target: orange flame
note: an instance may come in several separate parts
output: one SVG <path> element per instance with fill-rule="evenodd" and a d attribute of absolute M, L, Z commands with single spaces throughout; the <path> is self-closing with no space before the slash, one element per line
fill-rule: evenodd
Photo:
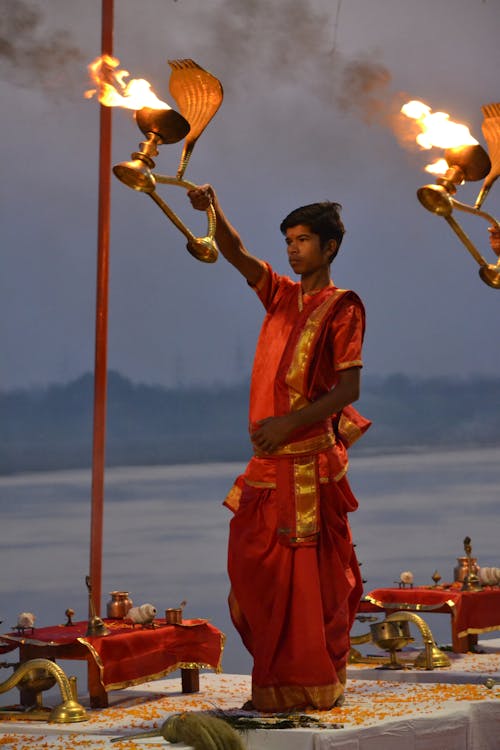
<path fill-rule="evenodd" d="M 425 171 L 426 171 L 432 174 L 443 175 L 445 174 L 449 167 L 447 161 L 443 158 L 441 158 L 431 164 L 429 164 L 425 167 Z"/>
<path fill-rule="evenodd" d="M 435 147 L 447 149 L 467 145 L 474 145 L 479 142 L 474 139 L 466 125 L 449 120 L 450 115 L 444 112 L 433 112 L 429 106 L 420 101 L 413 100 L 406 103 L 401 109 L 401 113 L 414 120 L 421 131 L 416 138 L 417 143 L 424 149 Z"/>
<path fill-rule="evenodd" d="M 130 75 L 128 71 L 117 69 L 121 61 L 108 55 L 104 55 L 95 59 L 88 67 L 89 75 L 98 88 L 85 91 L 85 98 L 92 98 L 96 93 L 100 103 L 111 108 L 117 106 L 134 110 L 138 110 L 144 107 L 155 109 L 170 109 L 169 105 L 159 99 L 151 89 L 151 84 L 143 79 L 131 79 L 128 83 L 123 80 Z"/>

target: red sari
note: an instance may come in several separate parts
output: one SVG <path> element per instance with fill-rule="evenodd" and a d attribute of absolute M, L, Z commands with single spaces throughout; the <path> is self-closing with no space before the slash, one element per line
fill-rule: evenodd
<path fill-rule="evenodd" d="M 343 693 L 350 631 L 362 592 L 360 572 L 353 547 L 347 514 L 359 506 L 347 482 L 347 446 L 369 426 L 351 407 L 338 416 L 294 433 L 292 441 L 271 455 L 255 455 L 224 501 L 234 513 L 230 526 L 228 568 L 231 586 L 229 601 L 232 620 L 254 661 L 252 676 L 252 702 L 258 710 L 276 712 L 308 707 L 329 710 Z M 303 299 L 300 284 L 278 275 L 268 266 L 256 290 L 267 311 L 256 351 L 250 395 L 250 423 L 301 408 L 335 386 L 339 370 L 362 366 L 361 347 L 364 330 L 364 309 L 356 294 L 331 286 Z"/>

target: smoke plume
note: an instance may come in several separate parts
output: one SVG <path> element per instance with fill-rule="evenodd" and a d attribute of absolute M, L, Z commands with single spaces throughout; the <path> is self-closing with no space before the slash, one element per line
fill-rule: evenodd
<path fill-rule="evenodd" d="M 44 15 L 36 8 L 23 0 L 3 0 L 0 18 L 0 78 L 18 86 L 30 88 L 35 87 L 55 91 L 81 74 L 83 55 L 81 51 L 72 41 L 69 32 L 61 29 L 51 30 L 44 27 Z"/>
<path fill-rule="evenodd" d="M 311 95 L 323 105 L 356 115 L 367 123 L 386 123 L 394 109 L 394 96 L 391 90 L 392 73 L 379 61 L 367 53 L 362 59 L 354 60 L 342 54 L 342 28 L 337 26 L 339 18 L 333 6 L 315 7 L 311 0 L 289 0 L 279 3 L 272 3 L 267 0 L 221 0 L 215 9 L 207 10 L 203 25 L 212 54 L 216 54 L 222 70 L 232 70 L 232 81 L 224 81 L 226 89 L 240 87 L 243 79 L 245 96 L 254 85 L 261 92 L 277 84 L 286 90 L 287 85 L 302 88 L 304 96 Z"/>

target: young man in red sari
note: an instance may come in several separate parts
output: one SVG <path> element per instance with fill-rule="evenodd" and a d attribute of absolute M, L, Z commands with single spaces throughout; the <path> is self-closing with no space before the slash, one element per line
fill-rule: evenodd
<path fill-rule="evenodd" d="M 309 707 L 325 710 L 342 703 L 350 644 L 349 634 L 362 592 L 360 571 L 353 548 L 347 513 L 356 509 L 358 504 L 346 479 L 347 461 L 346 446 L 360 435 L 369 424 L 349 405 L 359 397 L 362 340 L 364 332 L 364 307 L 355 293 L 335 287 L 330 277 L 330 265 L 339 248 L 344 231 L 337 204 L 327 202 L 303 207 L 291 213 L 282 223 L 290 265 L 300 282 L 275 274 L 270 265 L 248 253 L 240 237 L 224 215 L 212 186 L 206 185 L 188 193 L 193 207 L 204 211 L 212 202 L 217 216 L 216 240 L 221 252 L 256 291 L 267 312 L 257 346 L 250 391 L 250 433 L 255 452 L 244 474 L 240 476 L 224 502 L 234 513 L 230 526 L 228 568 L 231 585 L 229 601 L 232 619 L 254 661 L 251 706 L 260 711 L 278 712 Z"/>

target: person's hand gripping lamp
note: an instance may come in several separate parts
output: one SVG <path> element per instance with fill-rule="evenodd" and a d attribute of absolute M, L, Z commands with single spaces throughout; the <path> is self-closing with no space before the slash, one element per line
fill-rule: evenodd
<path fill-rule="evenodd" d="M 217 261 L 218 251 L 215 241 L 216 216 L 212 205 L 207 210 L 207 234 L 197 238 L 155 190 L 157 184 L 175 185 L 188 190 L 197 187 L 194 183 L 182 179 L 196 141 L 217 111 L 223 99 L 223 91 L 219 80 L 189 59 L 168 61 L 172 71 L 169 85 L 171 94 L 177 103 L 181 114 L 172 109 L 156 109 L 145 107 L 136 111 L 136 123 L 147 139 L 139 144 L 139 150 L 131 154 L 131 160 L 115 165 L 112 170 L 117 178 L 132 189 L 149 195 L 173 223 L 187 238 L 187 248 L 191 255 L 203 262 L 211 263 Z M 158 155 L 158 145 L 178 142 L 185 137 L 184 147 L 176 176 L 163 176 L 153 172 L 155 165 L 153 158 Z"/>

